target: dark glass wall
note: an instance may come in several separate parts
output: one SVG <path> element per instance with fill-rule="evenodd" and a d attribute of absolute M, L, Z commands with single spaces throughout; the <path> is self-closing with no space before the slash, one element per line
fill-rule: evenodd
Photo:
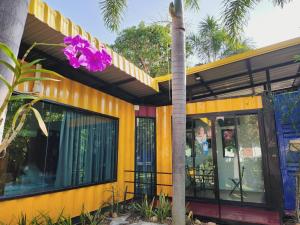
<path fill-rule="evenodd" d="M 0 159 L 0 196 L 5 197 L 13 197 L 21 195 L 26 195 L 86 185 L 109 182 L 116 180 L 117 162 L 117 144 L 118 120 L 101 116 L 96 114 L 71 108 L 65 106 L 44 102 L 40 102 L 35 106 L 40 112 L 46 124 L 50 136 L 47 137 L 43 135 L 34 116 L 30 114 L 28 117 L 24 127 L 15 140 L 9 147 L 5 158 Z M 9 106 L 6 123 L 6 130 L 10 125 L 13 114 L 18 107 L 19 103 L 14 103 Z"/>

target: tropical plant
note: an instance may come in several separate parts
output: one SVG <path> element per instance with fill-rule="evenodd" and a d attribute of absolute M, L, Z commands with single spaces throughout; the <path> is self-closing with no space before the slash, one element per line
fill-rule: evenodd
<path fill-rule="evenodd" d="M 155 211 L 155 214 L 160 222 L 163 223 L 166 219 L 167 217 L 171 216 L 171 204 L 168 198 L 165 194 L 161 193 L 160 193 L 158 201 L 158 204 Z"/>
<path fill-rule="evenodd" d="M 170 25 L 153 24 L 147 25 L 142 21 L 138 26 L 133 26 L 125 29 L 120 32 L 111 47 L 115 51 L 123 56 L 151 76 L 154 77 L 161 75 L 170 74 L 171 52 L 171 40 Z M 191 55 L 191 49 L 187 42 L 186 52 L 187 50 L 187 56 Z"/>
<path fill-rule="evenodd" d="M 81 225 L 98 225 L 103 224 L 103 223 L 106 218 L 102 213 L 102 209 L 100 208 L 94 213 L 93 214 L 89 212 L 85 212 L 83 207 L 83 209 L 80 216 L 80 221 Z"/>
<path fill-rule="evenodd" d="M 223 9 L 224 9 L 222 13 L 224 25 L 226 30 L 230 36 L 233 40 L 240 40 L 241 35 L 244 29 L 244 27 L 247 23 L 247 17 L 250 11 L 254 9 L 262 0 L 224 0 L 223 3 Z M 270 0 L 268 1 L 272 1 L 275 6 L 285 7 L 284 6 L 285 4 L 290 2 L 293 0 Z"/>
<path fill-rule="evenodd" d="M 27 100 L 30 101 L 20 106 L 14 115 L 9 127 L 6 131 L 3 137 L 2 141 L 0 145 L 0 153 L 5 152 L 7 147 L 16 137 L 22 128 L 25 122 L 27 116 L 30 111 L 32 111 L 36 118 L 41 129 L 46 136 L 48 135 L 47 131 L 46 126 L 38 110 L 33 107 L 35 103 L 43 99 L 36 93 L 28 93 L 17 95 L 13 95 L 14 91 L 18 85 L 28 82 L 43 81 L 57 81 L 59 80 L 49 77 L 28 77 L 28 75 L 37 72 L 54 75 L 57 77 L 61 77 L 60 75 L 52 71 L 44 69 L 35 68 L 34 66 L 39 63 L 42 59 L 35 60 L 29 63 L 25 62 L 26 58 L 29 53 L 31 49 L 29 49 L 23 57 L 21 61 L 18 60 L 16 56 L 9 47 L 5 44 L 0 42 L 0 51 L 10 59 L 6 61 L 0 59 L 0 64 L 4 65 L 8 69 L 10 70 L 13 75 L 13 81 L 10 83 L 4 76 L 0 74 L 0 80 L 5 86 L 7 90 L 3 103 L 0 107 L 0 115 L 3 115 L 9 103 L 9 102 Z M 2 116 L 0 120 L 0 126 L 5 122 Z M 13 64 L 9 62 L 12 60 Z"/>
<path fill-rule="evenodd" d="M 148 201 L 147 195 L 145 195 L 143 200 L 140 202 L 133 202 L 132 205 L 133 209 L 141 216 L 146 219 L 148 220 L 152 219 L 150 218 L 155 215 L 154 208 L 154 204 L 155 198 L 154 196 L 151 202 Z"/>
<path fill-rule="evenodd" d="M 118 35 L 113 45 L 111 45 L 112 49 L 123 56 L 144 71 L 153 77 L 158 75 L 167 74 L 169 69 L 171 40 L 170 31 L 170 27 L 158 24 L 146 25 L 143 21 L 137 26 L 133 26 L 123 30 Z"/>
<path fill-rule="evenodd" d="M 128 188 L 126 184 L 124 191 L 120 190 L 113 185 L 112 185 L 110 189 L 106 190 L 106 192 L 111 192 L 111 196 L 108 201 L 104 203 L 104 206 L 108 207 L 110 211 L 109 212 L 111 216 L 115 215 L 116 217 L 118 214 L 125 213 L 128 209 L 127 200 Z M 124 193 L 123 194 L 123 198 L 121 198 L 120 192 Z"/>
<path fill-rule="evenodd" d="M 198 32 L 192 34 L 188 36 L 188 42 L 191 46 L 193 50 L 197 53 L 197 56 L 201 59 L 203 64 L 215 61 L 222 58 L 235 54 L 243 52 L 251 49 L 251 45 L 249 44 L 247 39 L 234 43 L 228 34 L 225 30 L 213 16 L 208 16 L 199 23 Z"/>
<path fill-rule="evenodd" d="M 30 77 L 30 74 L 40 73 L 52 75 L 56 77 L 62 78 L 62 76 L 53 71 L 35 67 L 44 59 L 37 59 L 28 63 L 26 61 L 27 57 L 34 48 L 41 45 L 47 46 L 64 47 L 64 52 L 72 67 L 77 68 L 84 65 L 88 70 L 93 72 L 97 71 L 101 71 L 111 64 L 111 56 L 106 51 L 104 47 L 100 50 L 98 50 L 94 47 L 85 39 L 78 35 L 74 37 L 66 37 L 63 44 L 34 43 L 25 53 L 21 60 L 19 61 L 11 49 L 4 43 L 0 42 L 0 50 L 7 58 L 7 60 L 0 59 L 0 64 L 7 68 L 11 73 L 13 78 L 11 82 L 2 75 L 0 74 L 0 82 L 5 85 L 6 91 L 3 103 L 0 106 L 0 127 L 5 122 L 4 115 L 8 105 L 10 102 L 19 101 L 26 101 L 16 111 L 10 124 L 6 130 L 1 143 L 0 144 L 0 154 L 4 152 L 3 157 L 7 148 L 16 137 L 24 125 L 29 112 L 33 112 L 43 133 L 47 136 L 48 134 L 45 124 L 38 110 L 33 106 L 39 101 L 43 99 L 38 93 L 30 92 L 14 95 L 13 94 L 18 85 L 29 82 L 44 81 L 60 81 L 50 77 L 42 76 L 44 77 Z"/>

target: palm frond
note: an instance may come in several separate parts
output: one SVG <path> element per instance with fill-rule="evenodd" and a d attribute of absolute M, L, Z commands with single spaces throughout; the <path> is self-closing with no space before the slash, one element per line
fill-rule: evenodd
<path fill-rule="evenodd" d="M 286 4 L 292 1 L 293 0 L 273 0 L 274 5 L 276 5 L 282 7 Z"/>
<path fill-rule="evenodd" d="M 122 23 L 123 15 L 124 11 L 127 6 L 127 0 L 102 0 L 98 3 L 100 4 L 100 8 L 103 18 L 105 24 L 107 28 L 113 31 L 117 31 L 119 28 L 121 21 Z"/>
<path fill-rule="evenodd" d="M 200 10 L 200 0 L 184 0 L 185 7 L 191 9 L 196 10 L 196 11 Z"/>
<path fill-rule="evenodd" d="M 244 25 L 247 23 L 247 16 L 249 12 L 255 5 L 261 1 L 262 0 L 224 0 L 223 3 L 223 14 L 222 12 L 223 18 L 224 26 L 226 30 L 230 36 L 233 40 L 238 40 L 243 30 Z"/>

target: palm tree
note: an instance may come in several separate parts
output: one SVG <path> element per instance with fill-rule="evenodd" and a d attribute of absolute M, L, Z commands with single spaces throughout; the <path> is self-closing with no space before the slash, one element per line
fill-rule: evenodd
<path fill-rule="evenodd" d="M 183 0 L 175 0 L 170 5 L 169 10 L 172 17 L 172 52 L 171 56 L 172 62 L 172 72 L 173 76 L 172 83 L 172 101 L 173 105 L 172 122 L 172 161 L 173 183 L 173 205 L 172 210 L 173 220 L 175 225 L 185 225 L 185 154 L 184 154 L 186 126 L 186 79 L 185 64 L 186 60 L 185 43 L 184 12 Z M 102 0 L 100 3 L 101 9 L 106 26 L 110 29 L 116 31 L 119 27 L 124 9 L 127 7 L 127 0 Z M 186 7 L 187 6 L 194 9 L 199 9 L 199 0 L 185 0 Z"/>
<path fill-rule="evenodd" d="M 188 42 L 192 48 L 197 54 L 202 61 L 202 63 L 209 63 L 228 56 L 246 51 L 252 48 L 251 47 L 247 39 L 234 43 L 228 34 L 222 26 L 218 22 L 213 16 L 208 16 L 201 21 L 199 25 L 198 32 L 191 34 L 188 38 Z"/>
<path fill-rule="evenodd" d="M 1 0 L 0 3 L 0 41 L 8 45 L 17 56 L 18 53 L 25 24 L 27 16 L 29 0 Z M 12 74 L 4 65 L 0 63 L 0 74 L 5 77 L 8 81 L 12 82 L 13 79 Z M 0 86 L 0 104 L 1 106 L 8 90 L 5 85 L 1 81 Z M 4 54 L 0 53 L 0 61 L 10 62 L 8 58 Z M 0 128 L 0 140 L 2 139 L 2 135 L 4 124 L 3 122 Z M 5 119 L 5 115 L 1 115 L 1 119 L 3 120 Z"/>
<path fill-rule="evenodd" d="M 223 20 L 225 28 L 232 39 L 236 41 L 236 40 L 240 39 L 240 35 L 243 31 L 244 26 L 247 22 L 247 16 L 251 10 L 252 10 L 263 0 L 224 0 L 223 3 L 223 9 L 222 15 L 224 19 Z M 272 1 L 275 6 L 279 6 L 283 8 L 283 6 L 287 3 L 291 2 L 293 0 L 270 0 L 268 1 Z"/>

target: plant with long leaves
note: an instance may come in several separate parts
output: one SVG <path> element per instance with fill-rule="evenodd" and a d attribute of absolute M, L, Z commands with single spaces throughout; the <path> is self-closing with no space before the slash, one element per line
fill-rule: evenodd
<path fill-rule="evenodd" d="M 128 3 L 128 0 L 100 0 L 99 5 L 100 3 L 101 14 L 102 12 L 104 22 L 107 28 L 108 28 L 113 31 L 118 31 L 121 23 L 123 19 L 124 12 L 127 7 Z M 184 1 L 186 8 L 194 9 L 195 10 L 199 10 L 200 6 L 199 7 L 200 0 L 186 0 Z"/>
<path fill-rule="evenodd" d="M 19 61 L 14 53 L 6 44 L 0 42 L 0 51 L 4 53 L 7 56 L 8 60 L 0 60 L 0 64 L 4 65 L 12 74 L 13 81 L 9 82 L 4 76 L 0 74 L 0 80 L 4 85 L 7 91 L 2 104 L 0 106 L 0 115 L 2 115 L 0 122 L 0 126 L 5 122 L 3 118 L 4 113 L 9 103 L 16 101 L 26 101 L 26 103 L 20 106 L 16 111 L 11 121 L 2 138 L 0 145 L 0 155 L 4 157 L 7 148 L 17 136 L 24 125 L 27 117 L 30 112 L 35 116 L 41 129 L 45 136 L 48 136 L 47 128 L 38 110 L 34 106 L 37 102 L 42 100 L 43 98 L 39 96 L 39 93 L 27 92 L 17 95 L 13 95 L 14 91 L 16 90 L 18 85 L 29 82 L 35 82 L 52 81 L 56 82 L 60 80 L 50 77 L 43 76 L 41 77 L 30 77 L 30 74 L 41 73 L 51 75 L 58 78 L 62 78 L 62 76 L 53 71 L 41 68 L 37 68 L 36 65 L 44 59 L 37 59 L 28 63 L 26 61 L 27 57 L 34 48 L 38 46 L 43 46 L 64 47 L 63 52 L 69 61 L 71 66 L 78 69 L 81 65 L 91 72 L 101 71 L 111 64 L 112 59 L 103 46 L 98 50 L 85 39 L 78 35 L 74 37 L 67 37 L 64 39 L 64 43 L 59 44 L 35 43 L 27 50 L 21 60 Z"/>
<path fill-rule="evenodd" d="M 209 63 L 228 56 L 246 51 L 251 49 L 251 45 L 247 39 L 234 43 L 226 31 L 221 25 L 218 20 L 212 16 L 208 16 L 199 23 L 198 32 L 192 34 L 188 36 L 188 42 L 191 46 L 193 50 L 197 53 L 198 57 L 202 60 L 202 63 Z"/>
<path fill-rule="evenodd" d="M 17 95 L 13 95 L 14 92 L 18 85 L 29 82 L 42 81 L 58 81 L 60 80 L 49 77 L 29 77 L 27 76 L 33 73 L 41 73 L 54 75 L 56 77 L 61 77 L 60 75 L 52 71 L 45 69 L 35 68 L 36 64 L 42 61 L 42 59 L 38 59 L 33 61 L 29 63 L 26 63 L 26 58 L 32 49 L 32 47 L 28 50 L 20 61 L 17 58 L 13 53 L 11 49 L 4 43 L 0 43 L 0 49 L 14 64 L 7 62 L 9 61 L 0 60 L 1 64 L 7 67 L 13 75 L 13 80 L 11 84 L 5 77 L 0 74 L 0 81 L 4 84 L 7 89 L 7 91 L 2 104 L 0 107 L 0 115 L 3 115 L 9 103 L 15 101 L 20 101 L 24 100 L 28 102 L 20 106 L 18 110 L 15 113 L 9 127 L 4 134 L 2 141 L 0 145 L 0 153 L 4 153 L 9 145 L 16 137 L 22 128 L 26 120 L 27 116 L 29 112 L 33 112 L 43 133 L 47 136 L 48 134 L 45 124 L 38 110 L 33 105 L 44 98 L 39 97 L 38 93 L 29 92 Z M 5 122 L 2 116 L 0 121 L 0 125 Z"/>
<path fill-rule="evenodd" d="M 240 40 L 241 35 L 244 29 L 244 27 L 247 23 L 247 19 L 249 12 L 257 6 L 263 0 L 224 0 L 223 3 L 223 10 L 222 14 L 224 23 L 224 25 L 231 38 L 235 41 Z M 275 6 L 283 7 L 286 4 L 292 1 L 293 0 L 270 0 L 268 1 L 272 1 Z"/>

